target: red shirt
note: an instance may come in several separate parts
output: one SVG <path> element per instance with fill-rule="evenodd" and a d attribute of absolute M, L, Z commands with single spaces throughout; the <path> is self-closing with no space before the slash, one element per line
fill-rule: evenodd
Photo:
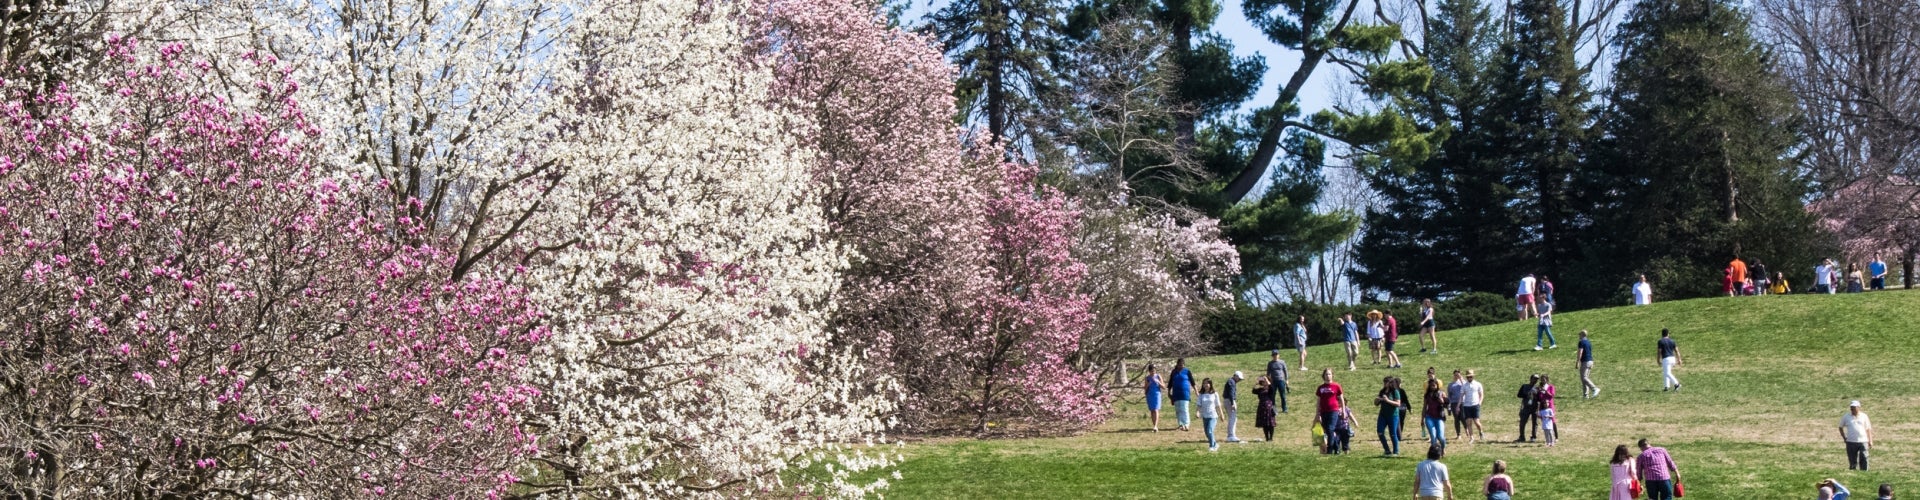
<path fill-rule="evenodd" d="M 1391 342 L 1397 342 L 1398 335 L 1398 330 L 1397 319 L 1393 316 L 1386 316 L 1387 330 L 1384 340 Z"/>
<path fill-rule="evenodd" d="M 1320 386 L 1317 390 L 1317 394 L 1319 402 L 1318 407 L 1320 412 L 1325 413 L 1338 411 L 1342 409 L 1341 404 L 1341 399 L 1343 392 L 1340 386 L 1336 383 L 1329 382 Z"/>

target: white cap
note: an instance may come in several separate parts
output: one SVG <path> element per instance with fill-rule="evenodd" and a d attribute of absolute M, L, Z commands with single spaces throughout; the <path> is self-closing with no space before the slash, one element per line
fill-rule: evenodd
<path fill-rule="evenodd" d="M 1855 400 L 1850 403 L 1850 407 L 1860 407 L 1861 405 L 1860 401 L 1856 400 Z"/>
<path fill-rule="evenodd" d="M 1244 374 L 1240 371 L 1235 371 L 1233 374 L 1233 378 L 1236 379 L 1244 379 Z M 1855 401 L 1856 405 L 1857 407 L 1857 401 L 1856 403 Z"/>

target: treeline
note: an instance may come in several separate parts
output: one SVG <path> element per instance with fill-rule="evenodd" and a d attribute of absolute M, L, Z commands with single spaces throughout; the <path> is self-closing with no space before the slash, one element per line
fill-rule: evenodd
<path fill-rule="evenodd" d="M 1357 305 L 1317 304 L 1302 302 L 1277 304 L 1266 307 L 1241 307 L 1215 311 L 1207 319 L 1204 337 L 1218 352 L 1245 352 L 1294 347 L 1293 325 L 1301 315 L 1307 317 L 1308 345 L 1339 343 L 1344 339 L 1339 320 L 1344 314 L 1353 314 L 1356 321 L 1364 321 L 1367 312 L 1377 310 L 1394 316 L 1399 322 L 1402 346 L 1411 346 L 1417 342 L 1420 302 L 1397 301 Z M 1441 330 L 1450 330 L 1509 321 L 1512 316 L 1512 299 L 1489 293 L 1468 293 L 1435 303 L 1435 318 Z"/>

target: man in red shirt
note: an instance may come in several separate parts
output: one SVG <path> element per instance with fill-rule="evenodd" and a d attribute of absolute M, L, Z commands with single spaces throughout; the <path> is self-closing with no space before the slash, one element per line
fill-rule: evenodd
<path fill-rule="evenodd" d="M 1398 368 L 1402 367 L 1402 363 L 1395 350 L 1395 345 L 1399 336 L 1397 319 L 1391 313 L 1387 313 L 1385 318 L 1386 328 L 1384 347 L 1388 363 L 1390 368 Z"/>
<path fill-rule="evenodd" d="M 1323 384 L 1316 389 L 1318 404 L 1316 422 L 1322 425 L 1328 439 L 1328 448 L 1330 452 L 1343 453 L 1347 450 L 1350 431 L 1345 410 L 1347 406 L 1341 386 L 1333 381 L 1333 372 L 1329 369 L 1322 369 Z"/>

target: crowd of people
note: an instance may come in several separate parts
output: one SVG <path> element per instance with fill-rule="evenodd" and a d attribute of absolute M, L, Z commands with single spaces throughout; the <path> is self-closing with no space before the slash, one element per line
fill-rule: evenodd
<path fill-rule="evenodd" d="M 1416 499 L 1454 499 L 1453 484 L 1443 460 L 1450 442 L 1487 442 L 1482 416 L 1488 391 L 1473 369 L 1453 370 L 1449 381 L 1440 380 L 1435 368 L 1428 367 L 1425 380 L 1413 385 L 1417 400 L 1398 376 L 1384 376 L 1371 404 L 1376 407 L 1375 436 L 1385 457 L 1400 456 L 1408 415 L 1419 412 L 1420 439 L 1427 444 L 1426 459 L 1416 467 Z M 1242 442 L 1237 433 L 1237 389 L 1245 374 L 1235 370 L 1217 392 L 1212 378 L 1196 378 L 1181 357 L 1163 379 L 1151 363 L 1144 378 L 1150 420 L 1157 433 L 1163 396 L 1174 404 L 1178 430 L 1190 430 L 1189 404 L 1197 405 L 1209 452 L 1219 450 L 1215 423 L 1224 421 L 1227 443 Z M 1617 446 L 1611 461 L 1611 499 L 1671 499 L 1683 493 L 1680 469 L 1668 451 L 1640 439 L 1637 455 L 1626 445 Z M 1321 454 L 1349 454 L 1359 423 L 1345 387 L 1336 382 L 1333 368 L 1320 368 L 1320 384 L 1314 388 L 1314 412 L 1309 425 L 1313 444 Z M 1558 391 L 1549 373 L 1535 373 L 1518 386 L 1515 443 L 1539 442 L 1550 448 L 1559 444 L 1561 409 L 1557 403 Z M 1399 321 L 1390 313 L 1373 310 L 1357 321 L 1350 312 L 1338 319 L 1349 371 L 1358 369 L 1360 335 L 1365 334 L 1373 363 L 1392 370 L 1404 367 L 1397 351 Z M 1264 441 L 1273 442 L 1280 414 L 1288 414 L 1291 371 L 1281 349 L 1274 349 L 1251 391 L 1258 402 L 1254 421 Z M 1558 348 L 1553 332 L 1554 286 L 1545 276 L 1523 277 L 1515 297 L 1518 318 L 1537 320 L 1535 351 Z M 1853 401 L 1838 426 L 1850 469 L 1866 470 L 1873 439 L 1872 424 L 1858 401 Z M 1756 260 L 1750 267 L 1736 258 L 1728 270 L 1728 285 L 1745 284 L 1752 293 L 1783 293 L 1790 288 L 1781 274 L 1767 279 L 1765 266 Z M 1884 287 L 1885 265 L 1876 258 L 1865 276 L 1855 269 L 1847 276 L 1831 273 L 1831 261 L 1818 268 L 1814 293 L 1833 293 L 1832 280 L 1845 280 L 1847 290 L 1857 291 L 1862 280 L 1869 289 Z M 1684 387 L 1675 370 L 1683 364 L 1681 350 L 1670 329 L 1662 329 L 1654 347 L 1656 365 L 1660 368 L 1663 391 L 1679 391 Z M 1583 400 L 1600 396 L 1601 388 L 1593 381 L 1594 349 L 1589 331 L 1580 330 L 1574 354 Z M 1481 492 L 1487 499 L 1511 499 L 1517 489 L 1504 461 L 1494 461 L 1490 474 L 1481 482 Z M 1439 354 L 1433 301 L 1427 299 L 1419 310 L 1420 353 Z M 1306 371 L 1307 317 L 1299 316 L 1292 330 L 1299 371 Z M 1826 479 L 1815 485 L 1819 499 L 1847 499 L 1852 494 L 1836 480 Z M 1632 289 L 1635 304 L 1651 303 L 1652 288 L 1643 275 Z M 1891 485 L 1882 484 L 1880 498 L 1891 499 Z"/>

